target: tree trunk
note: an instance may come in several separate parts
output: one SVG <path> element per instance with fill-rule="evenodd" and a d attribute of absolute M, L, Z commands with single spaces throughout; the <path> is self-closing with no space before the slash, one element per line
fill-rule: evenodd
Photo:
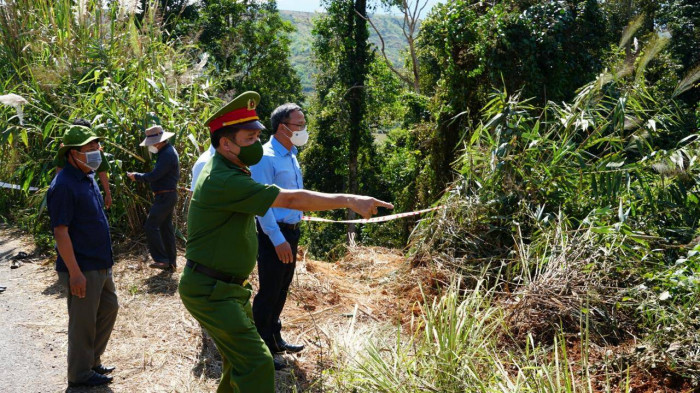
<path fill-rule="evenodd" d="M 348 83 L 350 90 L 348 94 L 348 101 L 350 113 L 349 122 L 348 179 L 348 193 L 357 194 L 359 189 L 358 168 L 358 158 L 362 132 L 365 125 L 364 119 L 365 111 L 365 92 L 364 87 L 368 66 L 368 32 L 366 18 L 366 0 L 355 0 L 353 9 L 349 10 L 348 20 L 353 28 L 353 40 L 354 47 L 346 51 L 347 57 L 346 61 L 349 66 Z M 349 242 L 356 231 L 356 226 L 349 223 L 347 232 Z M 348 219 L 354 219 L 355 213 L 349 209 Z"/>

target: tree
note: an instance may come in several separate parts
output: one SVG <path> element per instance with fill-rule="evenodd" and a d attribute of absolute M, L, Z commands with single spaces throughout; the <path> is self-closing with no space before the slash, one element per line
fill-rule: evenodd
<path fill-rule="evenodd" d="M 348 87 L 347 99 L 350 110 L 349 118 L 348 175 L 348 193 L 357 194 L 359 189 L 358 176 L 358 156 L 363 134 L 368 134 L 364 117 L 366 112 L 365 99 L 366 93 L 364 89 L 368 71 L 369 49 L 368 39 L 369 35 L 366 22 L 367 10 L 366 0 L 355 0 L 353 9 L 354 13 L 347 15 L 348 24 L 352 31 L 354 45 L 350 45 L 345 52 L 346 69 L 347 73 L 341 76 Z M 348 224 L 348 235 L 355 232 L 355 224 Z M 354 211 L 348 210 L 348 219 L 353 219 L 355 215 Z"/>
<path fill-rule="evenodd" d="M 411 66 L 412 78 L 406 75 L 396 68 L 389 59 L 386 53 L 385 48 L 384 38 L 373 22 L 371 18 L 365 18 L 369 23 L 378 36 L 381 45 L 380 50 L 385 61 L 392 72 L 399 77 L 399 79 L 412 86 L 414 92 L 420 93 L 420 77 L 418 59 L 415 42 L 418 32 L 418 28 L 421 14 L 427 5 L 427 1 L 416 0 L 415 3 L 405 0 L 388 0 L 386 5 L 390 7 L 395 5 L 399 7 L 403 15 L 402 31 L 408 45 L 408 49 L 410 57 L 409 60 Z"/>
<path fill-rule="evenodd" d="M 321 70 L 316 82 L 317 97 L 314 106 L 316 131 L 312 138 L 312 142 L 302 155 L 305 171 L 305 183 L 308 188 L 329 192 L 371 193 L 377 184 L 377 157 L 367 119 L 367 78 L 370 63 L 374 58 L 369 49 L 368 39 L 369 35 L 366 22 L 367 6 L 366 0 L 329 0 L 324 3 L 328 14 L 316 21 L 313 32 L 315 36 L 314 47 L 315 60 Z M 339 231 L 333 228 L 316 235 L 328 237 L 311 242 L 312 250 L 327 252 L 338 239 Z M 349 225 L 346 236 L 352 237 L 355 232 L 355 225 Z M 349 212 L 347 218 L 354 219 L 354 213 Z"/>
<path fill-rule="evenodd" d="M 145 11 L 150 7 L 156 7 L 161 21 L 161 27 L 163 31 L 165 40 L 181 37 L 192 33 L 195 27 L 195 23 L 198 18 L 198 4 L 190 0 L 140 0 L 141 4 L 141 9 Z M 146 12 L 143 12 L 138 20 L 141 21 Z"/>
<path fill-rule="evenodd" d="M 293 30 L 291 24 L 281 19 L 275 1 L 231 0 L 202 0 L 199 11 L 200 17 L 197 23 L 200 32 L 200 47 L 211 54 L 220 74 L 224 79 L 224 89 L 230 92 L 231 96 L 247 90 L 254 90 L 260 92 L 262 99 L 257 113 L 266 118 L 276 106 L 286 102 L 299 102 L 303 100 L 300 80 L 289 61 L 289 39 L 286 35 Z"/>
<path fill-rule="evenodd" d="M 422 25 L 417 47 L 421 76 L 421 92 L 434 96 L 431 107 L 436 127 L 430 142 L 430 167 L 424 171 L 426 194 L 436 197 L 454 177 L 451 167 L 459 141 L 473 124 L 478 123 L 480 110 L 487 102 L 488 94 L 493 87 L 504 87 L 509 91 L 521 91 L 524 98 L 534 97 L 539 104 L 551 100 L 559 101 L 571 98 L 575 91 L 602 70 L 602 55 L 612 40 L 607 21 L 595 0 L 564 2 L 556 1 L 503 1 L 490 6 L 484 3 L 467 0 L 456 0 L 435 6 Z"/>

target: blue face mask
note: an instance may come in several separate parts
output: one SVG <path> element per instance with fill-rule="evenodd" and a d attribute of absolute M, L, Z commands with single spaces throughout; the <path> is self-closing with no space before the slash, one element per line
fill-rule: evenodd
<path fill-rule="evenodd" d="M 95 150 L 97 151 L 92 151 L 79 154 L 84 154 L 86 158 L 84 162 L 83 160 L 76 159 L 85 165 L 89 168 L 94 171 L 98 169 L 102 162 L 102 156 L 100 150 Z"/>

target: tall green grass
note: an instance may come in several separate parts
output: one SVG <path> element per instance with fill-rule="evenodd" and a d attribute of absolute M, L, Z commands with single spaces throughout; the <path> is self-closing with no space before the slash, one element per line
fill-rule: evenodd
<path fill-rule="evenodd" d="M 13 92 L 27 99 L 24 126 L 18 125 L 12 108 L 2 108 L 0 119 L 6 126 L 0 137 L 0 180 L 22 185 L 25 192 L 3 191 L 0 195 L 0 208 L 7 220 L 17 221 L 40 233 L 45 230 L 41 200 L 54 174 L 52 161 L 64 131 L 72 118 L 82 117 L 92 121 L 95 131 L 105 137 L 104 148 L 112 166 L 111 180 L 114 202 L 109 218 L 116 240 L 139 232 L 151 195 L 146 186 L 126 181 L 125 171 L 148 171 L 153 166 L 148 151 L 138 146 L 143 137 L 143 130 L 153 124 L 160 124 L 177 135 L 172 141 L 179 152 L 183 186 L 188 184 L 188 170 L 200 152 L 208 146 L 208 136 L 201 123 L 219 102 L 215 95 L 219 86 L 218 80 L 208 75 L 205 57 L 198 58 L 196 48 L 164 39 L 156 1 L 152 2 L 140 19 L 113 1 L 105 8 L 102 1 L 90 0 L 85 1 L 9 0 L 0 7 L 0 44 L 2 61 L 0 73 L 4 82 L 1 93 Z M 30 185 L 41 189 L 37 194 L 30 194 L 26 191 Z M 77 4 L 83 4 L 85 12 L 77 12 Z"/>
<path fill-rule="evenodd" d="M 448 208 L 423 221 L 412 235 L 412 248 L 422 260 L 451 265 L 463 276 L 484 287 L 483 291 L 494 291 L 504 303 L 490 302 L 506 318 L 508 335 L 528 354 L 543 354 L 536 358 L 508 349 L 510 368 L 500 355 L 485 356 L 487 373 L 463 386 L 446 385 L 445 391 L 598 391 L 585 373 L 607 365 L 588 363 L 586 355 L 572 363 L 566 360 L 560 337 L 579 334 L 598 346 L 629 345 L 614 352 L 639 368 L 656 367 L 695 381 L 700 380 L 695 361 L 700 348 L 696 327 L 700 317 L 695 306 L 700 287 L 697 242 L 700 212 L 700 144 L 697 134 L 688 135 L 682 121 L 690 113 L 673 99 L 699 79 L 696 69 L 668 93 L 647 84 L 644 73 L 669 41 L 664 35 L 650 39 L 637 59 L 627 59 L 621 49 L 611 51 L 610 69 L 580 89 L 573 101 L 536 108 L 516 93 L 496 90 L 483 111 L 484 121 L 465 131 L 462 151 L 454 166 L 461 176 L 439 202 Z M 430 375 L 429 380 L 445 380 L 430 369 L 438 365 L 428 362 L 410 375 Z M 606 388 L 624 386 L 626 378 L 622 371 L 613 372 Z M 628 350 L 634 338 L 643 342 L 636 351 Z M 469 374 L 455 374 L 455 381 L 469 381 Z M 474 369 L 471 357 L 463 363 L 468 370 Z M 414 384 L 406 391 L 421 391 L 420 384 Z"/>
<path fill-rule="evenodd" d="M 467 279 L 457 274 L 451 284 L 435 297 L 425 295 L 410 324 L 403 327 L 388 325 L 372 328 L 354 324 L 339 334 L 334 349 L 333 368 L 326 372 L 323 383 L 330 391 L 347 392 L 595 392 L 630 391 L 634 375 L 647 365 L 634 357 L 639 353 L 631 343 L 634 337 L 619 326 L 629 326 L 634 317 L 629 313 L 630 305 L 642 306 L 638 299 L 632 299 L 625 276 L 620 278 L 621 258 L 631 241 L 624 234 L 615 232 L 597 233 L 592 225 L 571 229 L 564 221 L 554 219 L 537 240 L 530 242 L 515 235 L 519 251 L 512 256 L 512 263 L 530 274 L 516 284 L 503 265 L 494 270 L 486 268 Z M 660 309 L 657 303 L 649 312 Z"/>
<path fill-rule="evenodd" d="M 593 372 L 588 360 L 591 350 L 585 316 L 581 321 L 580 335 L 572 342 L 565 334 L 558 334 L 550 345 L 542 345 L 529 336 L 521 342 L 513 342 L 507 334 L 508 328 L 503 307 L 495 293 L 480 284 L 465 294 L 459 281 L 455 281 L 442 295 L 434 299 L 425 298 L 420 315 L 413 320 L 408 333 L 388 327 L 369 332 L 362 329 L 346 331 L 346 335 L 355 337 L 341 340 L 336 347 L 335 369 L 326 373 L 325 385 L 330 391 L 347 392 L 537 392 L 588 392 L 611 391 L 620 387 L 623 392 L 628 381 L 625 370 L 614 370 L 609 368 Z"/>

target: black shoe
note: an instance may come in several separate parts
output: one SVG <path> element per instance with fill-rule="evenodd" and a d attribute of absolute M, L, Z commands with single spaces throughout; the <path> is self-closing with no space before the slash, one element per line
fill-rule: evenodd
<path fill-rule="evenodd" d="M 115 367 L 106 366 L 100 365 L 94 367 L 91 369 L 97 373 L 104 375 L 112 373 L 115 369 Z"/>
<path fill-rule="evenodd" d="M 273 358 L 274 367 L 276 371 L 278 371 L 286 368 L 287 366 L 286 364 Z"/>
<path fill-rule="evenodd" d="M 288 343 L 284 340 L 280 338 L 276 340 L 277 347 L 280 351 L 279 352 L 297 353 L 304 349 L 304 345 L 297 345 Z"/>
<path fill-rule="evenodd" d="M 272 340 L 264 340 L 265 343 L 269 349 L 271 354 L 273 355 L 284 352 L 284 349 L 282 349 L 276 344 L 274 339 Z"/>
<path fill-rule="evenodd" d="M 69 387 L 86 386 L 95 386 L 107 384 L 113 381 L 113 377 L 103 375 L 98 373 L 94 373 L 89 379 L 83 382 L 79 383 L 69 382 Z"/>

